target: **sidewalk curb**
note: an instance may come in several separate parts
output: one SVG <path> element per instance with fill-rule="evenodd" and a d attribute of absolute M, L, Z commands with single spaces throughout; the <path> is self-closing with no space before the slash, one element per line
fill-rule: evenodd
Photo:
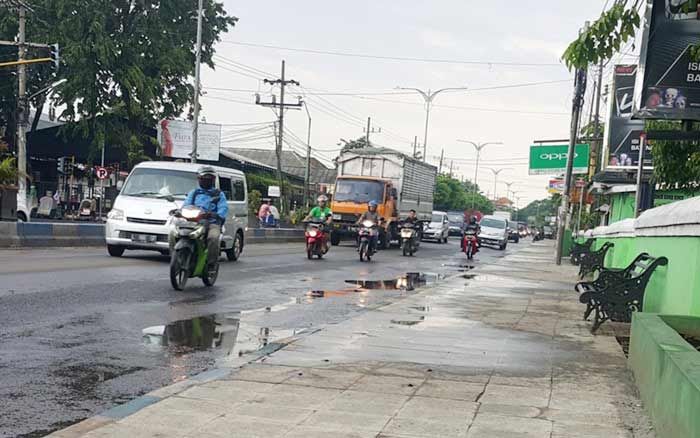
<path fill-rule="evenodd" d="M 194 375 L 174 384 L 159 388 L 125 403 L 114 407 L 94 416 L 85 419 L 71 426 L 54 432 L 47 436 L 57 438 L 77 438 L 93 430 L 110 424 L 136 413 L 145 408 L 182 392 L 194 386 L 227 378 L 244 366 L 257 361 L 296 342 L 301 339 L 324 330 L 320 327 L 302 331 L 292 336 L 268 344 L 262 348 L 241 356 L 243 362 L 237 365 L 217 367 Z M 463 275 L 462 271 L 452 275 L 448 275 L 432 284 L 417 288 L 415 293 L 421 293 L 429 290 L 437 286 L 442 282 Z M 374 311 L 395 303 L 395 298 L 381 305 L 367 309 L 367 311 Z"/>

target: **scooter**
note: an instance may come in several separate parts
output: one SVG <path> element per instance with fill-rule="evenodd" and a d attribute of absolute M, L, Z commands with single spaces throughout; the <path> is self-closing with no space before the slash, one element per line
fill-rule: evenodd
<path fill-rule="evenodd" d="M 372 243 L 377 241 L 378 233 L 377 225 L 374 221 L 366 220 L 359 225 L 361 225 L 358 231 L 359 241 L 359 253 L 360 261 L 371 261 L 371 257 L 376 253 L 376 249 Z"/>
<path fill-rule="evenodd" d="M 403 223 L 399 225 L 400 229 L 401 244 L 403 253 L 403 256 L 413 256 L 418 248 L 417 237 L 417 233 L 416 229 L 414 225 L 410 223 Z"/>
<path fill-rule="evenodd" d="M 213 266 L 208 266 L 208 251 L 206 242 L 207 224 L 205 220 L 207 216 L 205 210 L 195 206 L 186 206 L 181 209 L 169 212 L 175 219 L 171 238 L 175 243 L 171 254 L 170 269 L 170 279 L 172 287 L 180 292 L 184 289 L 189 278 L 200 277 L 205 285 L 210 287 L 214 285 L 218 276 L 219 266 L 218 260 Z"/>
<path fill-rule="evenodd" d="M 325 252 L 325 241 L 326 237 L 325 228 L 325 224 L 321 222 L 315 222 L 309 221 L 307 225 L 305 233 L 307 258 L 312 259 L 314 255 L 321 259 Z"/>
<path fill-rule="evenodd" d="M 466 255 L 468 260 L 472 260 L 474 255 L 479 251 L 478 246 L 478 239 L 475 233 L 471 232 L 465 232 L 463 236 L 462 248 Z"/>

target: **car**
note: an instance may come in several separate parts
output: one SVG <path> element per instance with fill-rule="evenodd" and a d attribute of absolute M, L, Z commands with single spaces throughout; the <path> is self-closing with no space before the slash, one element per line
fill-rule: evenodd
<path fill-rule="evenodd" d="M 482 245 L 494 246 L 501 250 L 505 250 L 508 242 L 508 224 L 506 219 L 496 216 L 488 215 L 483 217 L 480 223 L 480 233 L 478 237 L 479 244 Z"/>
<path fill-rule="evenodd" d="M 520 239 L 520 235 L 517 228 L 517 223 L 513 221 L 509 220 L 507 222 L 508 236 L 508 240 L 518 244 Z"/>
<path fill-rule="evenodd" d="M 438 211 L 434 211 L 433 210 L 430 223 L 425 224 L 422 235 L 422 240 L 434 240 L 440 243 L 447 243 L 449 234 L 449 220 L 446 212 Z"/>
<path fill-rule="evenodd" d="M 125 250 L 154 250 L 168 255 L 170 248 L 170 235 L 173 225 L 170 211 L 181 207 L 187 194 L 198 186 L 197 173 L 203 165 L 194 163 L 162 162 L 155 161 L 141 163 L 135 166 L 122 186 L 117 185 L 120 192 L 108 214 L 105 226 L 105 238 L 109 255 L 115 257 L 122 256 Z M 231 261 L 237 260 L 244 246 L 244 232 L 248 222 L 248 213 L 246 179 L 242 171 L 222 167 L 212 166 L 217 174 L 216 187 L 224 193 L 228 202 L 229 209 L 225 224 L 222 228 L 221 249 Z"/>
<path fill-rule="evenodd" d="M 449 236 L 461 236 L 464 228 L 464 214 L 461 212 L 448 212 L 449 230 Z"/>
<path fill-rule="evenodd" d="M 544 226 L 543 229 L 544 233 L 544 237 L 548 239 L 554 239 L 555 235 L 553 228 L 549 226 Z"/>

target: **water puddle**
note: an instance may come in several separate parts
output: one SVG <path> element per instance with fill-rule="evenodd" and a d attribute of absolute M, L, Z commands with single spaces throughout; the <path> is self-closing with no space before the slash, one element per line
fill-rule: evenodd
<path fill-rule="evenodd" d="M 421 316 L 418 320 L 393 320 L 392 318 L 391 323 L 393 324 L 409 326 L 413 326 L 425 321 L 425 317 Z"/>
<path fill-rule="evenodd" d="M 400 290 L 411 291 L 419 287 L 431 284 L 445 277 L 440 274 L 424 273 L 416 272 L 412 272 L 396 278 L 388 280 L 346 280 L 345 282 L 366 290 Z"/>
<path fill-rule="evenodd" d="M 465 274 L 461 276 L 461 277 L 465 279 L 473 279 L 478 275 L 476 274 Z"/>
<path fill-rule="evenodd" d="M 457 271 L 462 272 L 466 272 L 475 268 L 475 265 L 468 264 L 464 263 L 466 264 L 443 264 L 440 266 L 445 267 L 455 268 Z"/>
<path fill-rule="evenodd" d="M 292 336 L 303 331 L 298 329 L 276 329 L 268 327 L 257 327 L 247 324 L 241 320 L 241 313 L 234 314 L 217 314 L 200 316 L 163 325 L 148 327 L 142 330 L 143 342 L 150 347 L 163 348 L 176 355 L 185 354 L 196 351 L 219 351 L 225 356 L 238 356 L 261 349 L 272 342 Z"/>

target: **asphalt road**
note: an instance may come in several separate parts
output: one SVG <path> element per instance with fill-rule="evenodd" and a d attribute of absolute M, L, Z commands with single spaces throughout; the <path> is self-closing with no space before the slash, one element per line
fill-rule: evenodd
<path fill-rule="evenodd" d="M 406 278 L 406 273 L 422 273 L 421 279 L 430 282 L 463 269 L 467 259 L 460 253 L 456 237 L 446 244 L 423 242 L 415 257 L 403 257 L 398 249 L 379 252 L 370 263 L 361 263 L 354 248 L 348 246 L 334 247 L 324 260 L 307 260 L 301 244 L 261 245 L 247 247 L 238 263 L 223 262 L 215 288 L 205 288 L 199 279 L 190 279 L 186 292 L 174 292 L 169 284 L 167 258 L 146 252 L 127 252 L 123 258 L 110 258 L 102 248 L 74 248 L 0 251 L 0 437 L 42 436 L 148 392 L 211 368 L 243 353 L 259 349 L 267 343 L 322 325 L 335 323 L 385 302 L 388 298 L 411 293 L 413 275 Z M 518 248 L 512 243 L 505 252 L 484 248 L 472 264 L 484 264 Z"/>

